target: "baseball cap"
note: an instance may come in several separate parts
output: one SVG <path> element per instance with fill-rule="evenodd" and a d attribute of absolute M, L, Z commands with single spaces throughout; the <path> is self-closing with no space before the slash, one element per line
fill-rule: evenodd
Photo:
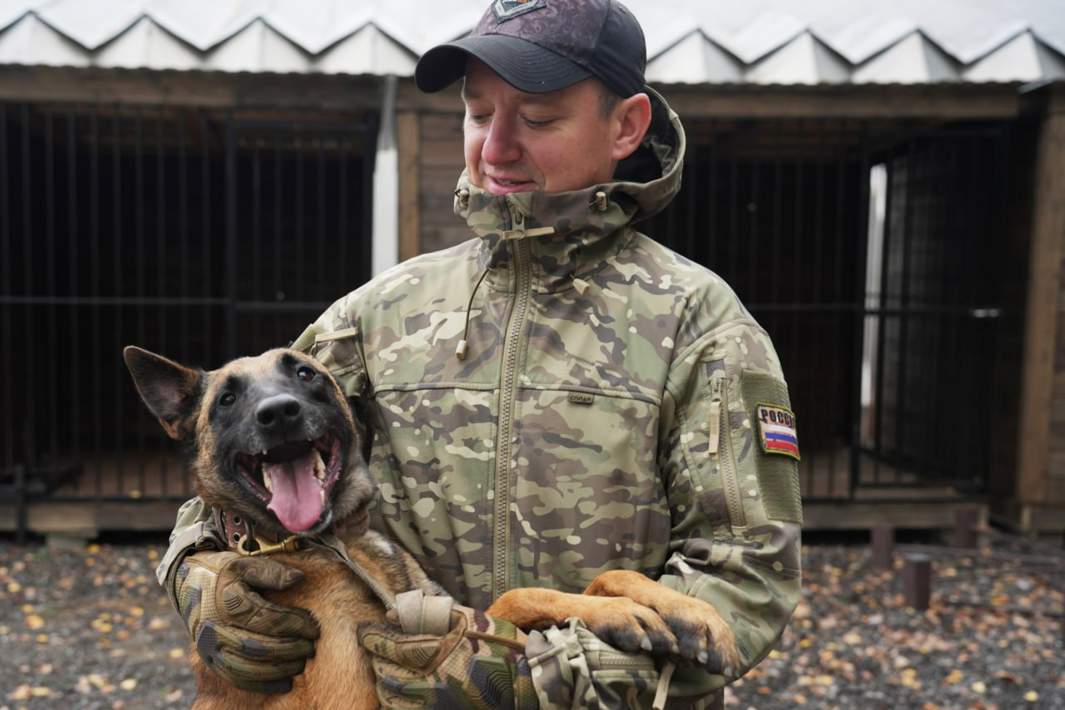
<path fill-rule="evenodd" d="M 643 31 L 629 10 L 615 0 L 494 0 L 469 36 L 433 47 L 419 59 L 415 72 L 416 85 L 424 92 L 434 92 L 445 88 L 464 75 L 468 56 L 476 57 L 514 87 L 528 93 L 543 93 L 561 89 L 587 78 L 596 77 L 620 96 L 627 97 L 643 90 L 646 50 Z"/>

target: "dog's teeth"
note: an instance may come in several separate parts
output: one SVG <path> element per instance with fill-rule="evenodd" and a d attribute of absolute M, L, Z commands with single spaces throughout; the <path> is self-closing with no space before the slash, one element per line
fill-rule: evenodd
<path fill-rule="evenodd" d="M 320 498 L 323 505 L 325 504 L 326 496 L 326 494 L 324 488 L 320 490 Z"/>
<path fill-rule="evenodd" d="M 315 450 L 314 474 L 317 479 L 324 482 L 325 476 L 325 464 L 320 454 Z"/>
<path fill-rule="evenodd" d="M 272 480 L 271 476 L 269 472 L 264 470 L 263 473 L 263 479 L 266 489 L 272 493 Z"/>

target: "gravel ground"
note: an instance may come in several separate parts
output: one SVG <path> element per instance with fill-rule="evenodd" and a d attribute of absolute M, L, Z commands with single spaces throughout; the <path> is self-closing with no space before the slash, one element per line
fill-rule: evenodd
<path fill-rule="evenodd" d="M 727 704 L 739 708 L 791 708 L 801 704 L 815 708 L 1065 708 L 1065 668 L 1062 621 L 1065 552 L 996 533 L 984 536 L 981 550 L 965 555 L 945 549 L 933 550 L 935 575 L 933 604 L 926 613 L 907 609 L 901 593 L 901 575 L 869 571 L 865 544 L 840 544 L 840 539 L 822 538 L 804 548 L 804 598 L 778 649 L 729 691 Z M 0 708 L 152 708 L 189 706 L 194 688 L 185 661 L 184 632 L 155 582 L 152 570 L 163 548 L 160 544 L 94 544 L 75 551 L 52 550 L 42 545 L 22 546 L 0 541 Z"/>

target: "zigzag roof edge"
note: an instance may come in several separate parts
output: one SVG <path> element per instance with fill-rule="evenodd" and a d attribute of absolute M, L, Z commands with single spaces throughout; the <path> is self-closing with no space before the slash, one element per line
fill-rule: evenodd
<path fill-rule="evenodd" d="M 666 44 L 652 56 L 647 56 L 647 65 L 659 59 L 674 49 L 693 35 L 699 35 L 706 43 L 710 44 L 724 52 L 742 66 L 748 65 L 728 47 L 724 45 L 721 41 L 709 35 L 700 26 L 696 26 L 678 36 Z"/>
<path fill-rule="evenodd" d="M 961 66 L 965 66 L 963 62 L 951 51 L 920 27 L 916 27 L 898 38 L 890 44 L 870 55 L 860 62 L 854 64 L 855 69 L 859 69 L 876 60 L 885 54 L 896 48 L 897 46 L 911 37 L 916 35 L 931 45 L 945 56 Z"/>
<path fill-rule="evenodd" d="M 967 57 L 958 57 L 959 61 L 967 67 L 971 67 L 1004 47 L 1026 32 L 1031 32 L 1030 23 L 1019 21 L 1014 23 L 1006 25 L 1004 29 L 996 34 L 978 50 Z"/>

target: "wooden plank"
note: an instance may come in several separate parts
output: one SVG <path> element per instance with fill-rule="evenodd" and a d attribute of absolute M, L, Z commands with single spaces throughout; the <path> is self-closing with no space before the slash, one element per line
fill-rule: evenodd
<path fill-rule="evenodd" d="M 82 503 L 54 503 L 44 502 L 31 504 L 28 511 L 29 530 L 41 534 L 132 530 L 137 531 L 170 531 L 180 503 L 164 501 L 132 501 L 95 503 L 88 501 Z M 808 503 L 804 505 L 805 530 L 870 529 L 878 525 L 890 525 L 896 528 L 947 529 L 953 527 L 955 511 L 980 507 L 983 520 L 984 508 L 971 502 L 923 503 L 905 501 L 896 503 L 866 503 L 850 502 Z M 1046 508 L 1031 509 L 1030 514 L 1038 515 L 1042 529 L 1054 525 L 1052 521 L 1065 520 L 1065 509 Z M 2 504 L 0 508 L 0 531 L 9 532 L 15 530 L 15 513 L 13 504 Z"/>
<path fill-rule="evenodd" d="M 1058 314 L 1064 305 L 1058 299 L 1065 248 L 1065 170 L 1065 94 L 1059 89 L 1049 97 L 1037 143 L 1037 154 L 1033 184 L 1033 223 L 1030 247 L 1026 307 L 1023 364 L 1017 445 L 1018 459 L 1015 495 L 1020 502 L 1035 504 L 1045 502 L 1050 447 L 1051 409 L 1055 386 L 1055 360 Z"/>
<path fill-rule="evenodd" d="M 1020 103 L 1016 86 L 1011 84 L 958 84 L 949 85 L 835 85 L 801 86 L 654 84 L 654 88 L 662 94 L 683 119 L 728 117 L 855 118 L 899 119 L 910 118 L 946 120 L 961 119 L 999 119 L 1017 117 Z M 459 115 L 463 110 L 458 85 L 433 94 L 419 92 L 412 79 L 403 79 L 397 93 L 397 107 L 403 110 Z"/>
<path fill-rule="evenodd" d="M 870 530 L 876 526 L 887 525 L 899 529 L 944 529 L 953 528 L 955 511 L 980 508 L 980 520 L 986 517 L 985 505 L 970 502 L 939 502 L 926 504 L 912 501 L 894 503 L 861 503 L 853 502 L 803 503 L 804 530 Z"/>
<path fill-rule="evenodd" d="M 0 70 L 0 99 L 41 102 L 88 102 L 138 104 L 154 104 L 216 108 L 282 109 L 291 108 L 344 111 L 379 109 L 381 77 L 368 76 L 356 77 L 319 74 L 307 75 L 285 74 L 236 74 L 221 72 L 191 72 L 28 66 L 2 66 Z"/>
<path fill-rule="evenodd" d="M 407 111 L 403 111 L 396 114 L 399 181 L 398 209 L 399 213 L 399 260 L 404 261 L 420 253 L 420 209 L 419 205 L 420 183 L 420 119 L 417 113 Z"/>
<path fill-rule="evenodd" d="M 675 85 L 656 86 L 682 119 L 730 117 L 773 118 L 860 118 L 881 119 L 1003 119 L 1017 117 L 1021 105 L 1015 87 L 1010 85 L 957 84 L 928 86 L 910 85 L 755 86 Z"/>
<path fill-rule="evenodd" d="M 421 146 L 420 164 L 426 167 L 445 167 L 453 171 L 456 179 L 464 166 L 463 145 L 461 133 L 447 139 L 427 141 L 423 138 Z"/>
<path fill-rule="evenodd" d="M 40 534 L 92 534 L 106 530 L 123 531 L 167 531 L 172 529 L 180 503 L 176 501 L 132 501 L 117 502 L 40 502 L 30 504 L 27 509 L 27 526 L 30 531 Z M 16 529 L 15 505 L 3 503 L 0 507 L 0 531 L 9 532 Z"/>
<path fill-rule="evenodd" d="M 271 108 L 302 107 L 323 110 L 363 110 L 379 106 L 381 77 L 316 74 L 253 74 L 27 66 L 0 66 L 0 99 L 49 102 L 55 101 L 159 104 L 181 106 Z M 988 119 L 1017 117 L 1020 99 L 1013 85 L 952 85 L 916 86 L 837 85 L 833 86 L 665 85 L 658 87 L 683 118 L 755 117 Z M 397 90 L 397 110 L 462 115 L 463 108 L 457 86 L 434 94 L 421 93 L 410 78 L 403 78 Z"/>
<path fill-rule="evenodd" d="M 420 91 L 416 86 L 413 79 L 408 77 L 400 80 L 397 88 L 396 101 L 397 111 L 411 110 L 421 112 L 432 112 L 460 115 L 464 112 L 464 107 L 459 94 L 459 84 L 436 93 L 428 94 Z"/>
<path fill-rule="evenodd" d="M 991 515 L 991 521 L 1013 531 L 1029 534 L 1059 534 L 1065 530 L 1065 506 L 1061 505 L 1056 506 L 1050 505 L 1027 504 L 1014 501 L 1010 505 L 1000 508 L 996 506 Z"/>

